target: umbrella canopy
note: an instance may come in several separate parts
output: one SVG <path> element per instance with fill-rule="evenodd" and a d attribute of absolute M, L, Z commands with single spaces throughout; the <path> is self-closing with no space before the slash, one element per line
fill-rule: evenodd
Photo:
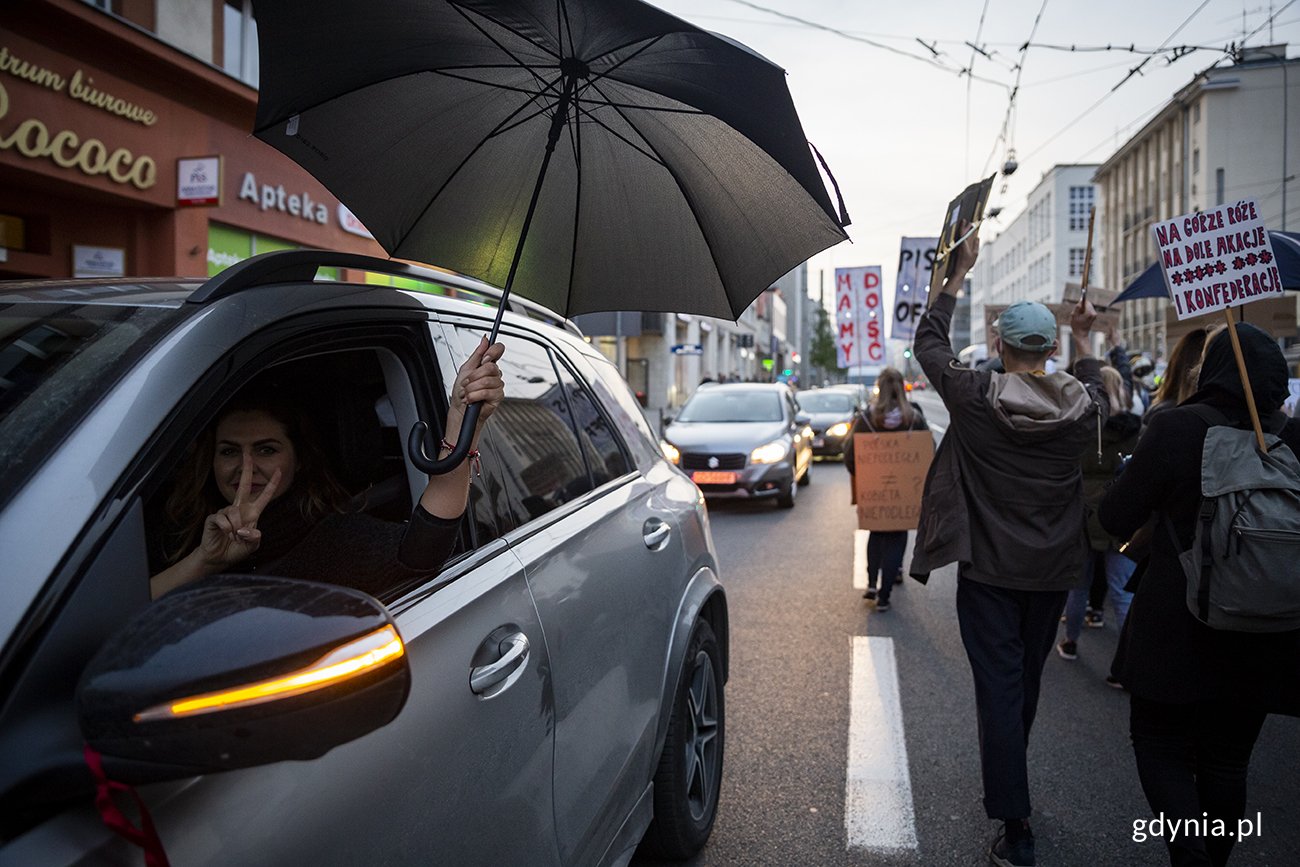
<path fill-rule="evenodd" d="M 1300 233 L 1269 231 L 1269 236 L 1284 289 L 1300 291 Z M 1146 269 L 1113 300 L 1111 304 L 1142 298 L 1170 297 L 1160 265 L 1158 261 Z"/>
<path fill-rule="evenodd" d="M 734 41 L 699 29 L 638 0 L 306 0 L 257 5 L 261 66 L 255 134 L 302 165 L 353 211 L 392 256 L 441 265 L 518 292 L 567 315 L 618 309 L 685 312 L 735 318 L 772 282 L 808 257 L 846 238 L 847 215 L 830 201 L 794 108 L 782 69 Z"/>

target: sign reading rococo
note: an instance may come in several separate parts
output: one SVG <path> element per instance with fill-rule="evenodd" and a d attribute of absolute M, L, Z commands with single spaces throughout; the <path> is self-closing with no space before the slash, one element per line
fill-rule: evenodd
<path fill-rule="evenodd" d="M 118 184 L 130 184 L 140 190 L 152 188 L 157 180 L 157 162 L 149 155 L 137 155 L 123 147 L 112 148 L 96 137 L 84 137 L 72 129 L 52 130 L 38 118 L 25 118 L 12 127 L 5 123 L 9 109 L 9 94 L 0 82 L 0 150 L 11 150 L 31 159 L 46 159 L 63 168 L 75 169 L 91 177 L 104 176 Z M 145 126 L 151 126 L 158 121 L 154 112 L 94 87 L 93 78 L 79 68 L 69 77 L 21 59 L 11 53 L 7 46 L 0 46 L 0 72 L 59 93 L 65 93 L 69 98 L 92 106 L 108 113 Z"/>

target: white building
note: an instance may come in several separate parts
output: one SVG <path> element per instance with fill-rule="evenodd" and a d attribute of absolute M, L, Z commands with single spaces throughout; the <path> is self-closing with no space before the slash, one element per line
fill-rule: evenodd
<path fill-rule="evenodd" d="M 990 238 L 986 219 L 979 258 L 971 278 L 971 343 L 984 343 L 984 308 L 989 305 L 1006 305 L 1023 300 L 1056 303 L 1061 301 L 1067 283 L 1080 284 L 1086 248 L 1089 212 L 1096 200 L 1096 185 L 1091 181 L 1098 165 L 1092 164 L 1055 165 L 1029 194 L 1026 206 L 1000 234 Z M 1095 229 L 1089 284 L 1100 286 L 1103 258 Z"/>
<path fill-rule="evenodd" d="M 1105 285 L 1122 289 L 1156 260 L 1151 223 L 1245 198 L 1255 199 L 1268 229 L 1300 231 L 1300 187 L 1294 178 L 1300 166 L 1300 58 L 1286 59 L 1286 45 L 1244 49 L 1236 64 L 1204 70 L 1182 89 L 1141 129 L 1100 166 L 1095 177 L 1103 192 L 1098 217 L 1106 251 Z M 1207 321 L 1200 317 L 1180 324 L 1169 301 L 1163 299 L 1140 299 L 1121 305 L 1121 328 L 1129 347 L 1165 356 L 1179 335 Z M 1296 342 L 1296 293 L 1288 293 L 1281 298 L 1256 302 L 1245 307 L 1247 319 L 1288 343 Z"/>

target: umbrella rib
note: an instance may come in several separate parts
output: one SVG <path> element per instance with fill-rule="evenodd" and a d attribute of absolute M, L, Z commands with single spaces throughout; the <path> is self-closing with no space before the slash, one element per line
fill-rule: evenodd
<path fill-rule="evenodd" d="M 562 79 L 557 77 L 554 82 L 548 85 L 544 80 L 539 80 L 539 84 L 543 85 L 543 89 L 539 91 L 519 86 L 501 84 L 496 82 L 486 81 L 463 75 L 450 74 L 443 69 L 429 71 L 448 78 L 478 84 L 498 91 L 517 93 L 527 95 L 534 99 L 544 96 L 552 96 L 559 98 L 554 86 Z"/>
<path fill-rule="evenodd" d="M 516 125 L 511 123 L 525 108 L 543 95 L 542 93 L 531 93 L 529 101 L 521 105 L 504 118 L 496 127 L 482 138 L 447 177 L 437 191 L 432 195 L 418 216 L 412 221 L 395 246 L 394 250 L 401 248 L 415 227 L 421 222 L 432 206 L 459 173 L 488 141 L 500 134 L 505 127 Z M 535 117 L 545 111 L 544 106 L 529 117 Z"/>
<path fill-rule="evenodd" d="M 614 109 L 629 127 L 638 134 L 647 147 L 654 155 L 653 159 L 661 165 L 673 180 L 697 225 L 713 263 L 720 283 L 723 282 L 723 273 L 708 232 L 700 217 L 688 192 L 678 175 L 652 144 L 620 109 Z M 596 84 L 590 85 L 604 97 L 605 95 Z M 738 317 L 743 311 L 735 311 L 733 306 L 733 313 Z M 602 122 L 602 127 L 609 129 Z"/>
<path fill-rule="evenodd" d="M 454 1 L 450 5 L 473 27 L 520 67 L 534 76 L 542 84 L 544 80 L 531 65 L 526 63 L 491 34 L 463 8 Z M 519 38 L 528 39 L 523 35 L 479 11 L 480 16 L 507 30 Z M 559 59 L 555 52 L 529 38 L 528 42 L 538 49 Z"/>
<path fill-rule="evenodd" d="M 610 126 L 602 120 L 579 106 L 574 107 L 591 121 L 619 140 L 640 153 L 653 162 L 664 165 L 662 158 L 638 144 Z"/>

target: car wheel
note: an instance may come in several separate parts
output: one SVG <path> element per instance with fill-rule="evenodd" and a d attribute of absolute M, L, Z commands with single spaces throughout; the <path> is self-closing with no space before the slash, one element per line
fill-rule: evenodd
<path fill-rule="evenodd" d="M 693 629 L 675 698 L 664 748 L 654 778 L 654 817 L 646 832 L 641 848 L 645 854 L 673 860 L 683 860 L 694 856 L 708 839 L 715 819 L 719 796 L 724 749 L 725 711 L 721 658 L 716 638 L 709 622 L 698 620 Z"/>
<path fill-rule="evenodd" d="M 779 508 L 785 509 L 794 508 L 799 482 L 792 476 L 788 491 L 777 496 L 776 501 Z"/>

